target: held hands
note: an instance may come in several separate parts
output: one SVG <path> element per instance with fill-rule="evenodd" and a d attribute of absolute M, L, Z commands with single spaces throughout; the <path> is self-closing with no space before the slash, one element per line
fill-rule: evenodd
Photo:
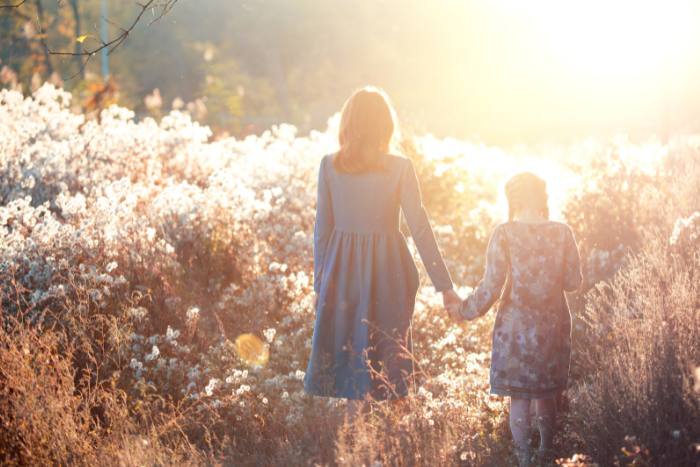
<path fill-rule="evenodd" d="M 463 319 L 459 312 L 459 307 L 463 299 L 452 289 L 449 290 L 442 292 L 444 309 L 447 311 L 450 317 L 458 321 L 462 321 Z"/>
<path fill-rule="evenodd" d="M 458 322 L 464 320 L 459 311 L 459 307 L 460 305 L 458 302 L 457 304 L 453 304 L 448 306 L 446 309 L 447 312 L 450 317 L 458 321 Z"/>

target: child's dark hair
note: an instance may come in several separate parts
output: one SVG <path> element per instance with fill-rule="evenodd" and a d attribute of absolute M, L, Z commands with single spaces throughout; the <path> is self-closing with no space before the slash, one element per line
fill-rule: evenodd
<path fill-rule="evenodd" d="M 546 192 L 546 181 L 534 174 L 529 172 L 523 172 L 515 175 L 506 182 L 504 190 L 508 205 L 508 221 L 514 220 L 515 213 L 527 205 L 531 203 L 539 208 L 543 217 L 549 219 L 548 195 Z"/>

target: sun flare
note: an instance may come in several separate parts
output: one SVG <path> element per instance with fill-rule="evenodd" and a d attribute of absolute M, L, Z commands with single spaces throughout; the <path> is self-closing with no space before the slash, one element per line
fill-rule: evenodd
<path fill-rule="evenodd" d="M 269 348 L 261 339 L 254 335 L 250 334 L 241 334 L 236 340 L 234 344 L 234 349 L 236 354 L 242 361 L 251 366 L 261 366 L 266 364 L 269 359 Z"/>
<path fill-rule="evenodd" d="M 639 74 L 649 75 L 661 72 L 679 59 L 691 53 L 694 31 L 692 20 L 697 14 L 697 6 L 689 0 L 652 1 L 648 0 L 598 0 L 576 1 L 548 0 L 491 0 L 492 4 L 506 8 L 517 14 L 526 16 L 528 20 L 541 35 L 553 52 L 577 71 L 589 77 L 612 79 L 626 79 Z"/>

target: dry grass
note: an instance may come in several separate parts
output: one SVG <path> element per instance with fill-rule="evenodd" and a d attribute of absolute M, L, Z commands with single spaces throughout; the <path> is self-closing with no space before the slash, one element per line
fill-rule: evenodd
<path fill-rule="evenodd" d="M 575 410 L 586 416 L 580 427 L 586 450 L 603 465 L 627 465 L 700 466 L 700 393 L 698 389 L 700 357 L 700 224 L 695 217 L 687 217 L 698 207 L 700 171 L 694 154 L 674 154 L 667 163 L 670 175 L 664 188 L 668 200 L 658 214 L 669 221 L 645 226 L 643 245 L 636 253 L 628 252 L 626 264 L 611 281 L 598 283 L 587 295 L 583 317 L 589 328 L 589 337 L 581 343 L 582 360 L 591 376 L 581 387 Z"/>
<path fill-rule="evenodd" d="M 134 125 L 116 109 L 100 126 L 82 125 L 57 104 L 54 90 L 43 88 L 44 97 L 33 102 L 5 93 L 0 108 L 26 129 L 21 133 L 0 125 L 0 131 L 26 159 L 0 157 L 4 180 L 0 213 L 4 250 L 0 251 L 0 463 L 7 465 L 405 466 L 436 465 L 512 467 L 516 465 L 508 422 L 508 400 L 487 394 L 493 314 L 462 326 L 446 320 L 437 296 L 421 289 L 413 324 L 414 358 L 419 389 L 399 411 L 382 402 L 353 427 L 344 423 L 345 402 L 306 396 L 302 381 L 313 330 L 311 275 L 314 181 L 317 158 L 331 136 L 322 134 L 314 141 L 283 134 L 256 141 L 209 144 L 187 139 L 199 131 L 186 121 L 177 121 L 178 132 L 147 122 Z M 700 326 L 700 217 L 691 217 L 700 205 L 700 173 L 696 148 L 690 140 L 670 147 L 651 173 L 641 169 L 620 147 L 612 147 L 606 157 L 580 169 L 582 183 L 568 197 L 563 212 L 582 245 L 587 288 L 572 298 L 575 339 L 569 410 L 558 413 L 555 451 L 566 467 L 622 465 L 700 466 L 700 421 Z M 437 226 L 450 265 L 461 283 L 473 286 L 483 271 L 483 251 L 498 210 L 479 203 L 485 199 L 492 201 L 501 173 L 463 173 L 470 159 L 428 157 L 408 141 L 403 141 L 418 170 L 425 201 Z M 246 367 L 230 343 L 241 333 L 267 334 L 271 361 L 262 368 Z M 109 149 L 100 161 L 86 157 L 83 148 L 102 140 Z M 459 181 L 471 186 L 458 195 L 445 196 Z M 137 135 L 135 143 L 124 150 L 126 135 Z M 68 142 L 76 147 L 64 156 L 59 149 Z M 34 128 L 45 120 L 48 130 Z"/>

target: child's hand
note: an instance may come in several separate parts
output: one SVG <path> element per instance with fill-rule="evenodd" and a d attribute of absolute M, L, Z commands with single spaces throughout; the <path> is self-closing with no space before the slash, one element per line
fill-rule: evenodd
<path fill-rule="evenodd" d="M 456 303 L 450 305 L 446 308 L 449 316 L 459 322 L 465 320 L 462 316 L 459 311 L 460 305 L 460 303 Z"/>

